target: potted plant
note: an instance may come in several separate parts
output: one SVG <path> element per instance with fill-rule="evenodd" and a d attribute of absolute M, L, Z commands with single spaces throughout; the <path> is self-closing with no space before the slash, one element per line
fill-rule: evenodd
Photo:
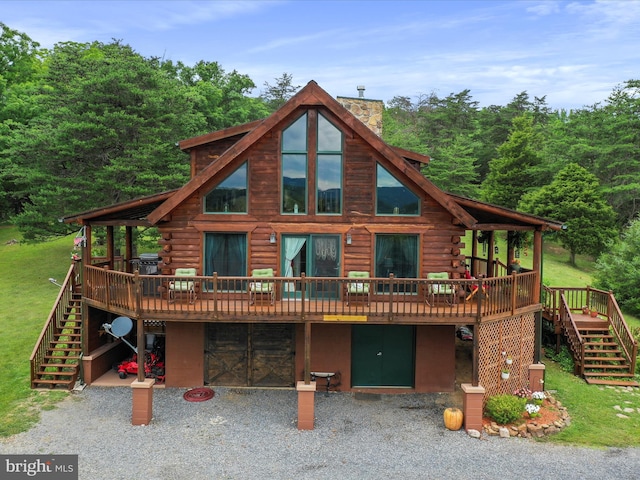
<path fill-rule="evenodd" d="M 582 308 L 582 312 L 584 315 L 588 315 L 590 310 L 589 311 L 589 307 L 587 305 L 583 305 Z"/>
<path fill-rule="evenodd" d="M 543 402 L 546 397 L 545 393 L 542 391 L 536 391 L 531 394 L 531 398 L 534 404 L 537 405 L 542 405 Z"/>
<path fill-rule="evenodd" d="M 593 306 L 590 312 L 590 316 L 594 318 L 598 316 L 598 312 L 596 308 L 594 307 Z"/>
<path fill-rule="evenodd" d="M 510 373 L 508 369 L 502 369 L 501 373 L 501 377 L 504 381 L 505 380 L 509 379 Z"/>
<path fill-rule="evenodd" d="M 524 406 L 530 418 L 535 418 L 541 416 L 540 411 L 540 406 L 534 404 L 528 403 Z"/>
<path fill-rule="evenodd" d="M 511 356 L 507 356 L 505 360 L 505 362 L 507 365 L 511 365 L 513 362 L 513 358 Z"/>

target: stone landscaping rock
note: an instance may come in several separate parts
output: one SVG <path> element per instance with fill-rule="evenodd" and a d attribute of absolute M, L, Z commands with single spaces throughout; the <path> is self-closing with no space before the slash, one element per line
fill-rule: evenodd
<path fill-rule="evenodd" d="M 473 438 L 481 438 L 481 434 L 478 430 L 474 429 L 469 429 L 467 432 L 468 435 Z"/>
<path fill-rule="evenodd" d="M 511 436 L 508 429 L 505 427 L 501 427 L 499 430 L 499 436 L 502 438 L 508 438 Z"/>

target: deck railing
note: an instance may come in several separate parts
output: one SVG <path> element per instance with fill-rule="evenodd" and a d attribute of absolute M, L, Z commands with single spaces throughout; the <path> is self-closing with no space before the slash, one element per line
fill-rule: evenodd
<path fill-rule="evenodd" d="M 78 273 L 74 262 L 70 267 L 62 284 L 53 307 L 36 342 L 30 358 L 30 377 L 32 382 L 36 379 L 38 369 L 43 362 L 52 341 L 55 341 L 55 335 L 64 327 L 67 320 L 68 313 L 68 308 L 71 302 L 75 288 Z"/>
<path fill-rule="evenodd" d="M 543 292 L 543 308 L 552 319 L 555 311 L 563 328 L 568 328 L 567 319 L 562 317 L 565 309 L 567 316 L 571 312 L 580 312 L 584 306 L 591 310 L 596 310 L 599 316 L 604 317 L 609 323 L 610 331 L 621 348 L 623 355 L 632 367 L 630 371 L 635 371 L 638 352 L 638 345 L 623 317 L 613 293 L 588 286 L 586 288 L 574 287 L 565 287 L 559 288 L 545 287 Z M 571 337 L 571 333 L 566 334 L 571 347 L 575 346 Z"/>
<path fill-rule="evenodd" d="M 568 346 L 575 360 L 576 369 L 575 374 L 580 376 L 584 376 L 585 366 L 585 347 L 584 340 L 580 334 L 576 324 L 571 313 L 572 310 L 564 293 L 560 293 L 559 306 L 559 311 L 558 315 L 561 326 L 567 340 Z"/>
<path fill-rule="evenodd" d="M 397 278 L 392 276 L 384 278 L 358 279 L 356 283 L 368 284 L 369 296 L 361 293 L 347 295 L 348 285 L 354 283 L 354 279 L 345 277 L 271 277 L 267 278 L 206 276 L 182 277 L 167 275 L 139 275 L 136 271 L 132 274 L 90 266 L 85 266 L 84 298 L 117 313 L 148 318 L 158 318 L 164 315 L 204 316 L 216 320 L 233 317 L 237 321 L 275 320 L 302 321 L 309 319 L 356 321 L 358 316 L 391 321 L 427 316 L 448 318 L 453 317 L 463 318 L 468 321 L 479 316 L 504 315 L 538 303 L 533 297 L 537 275 L 533 272 L 501 278 L 436 280 Z M 257 281 L 272 284 L 251 302 L 249 293 L 251 284 Z M 172 291 L 170 286 L 174 281 L 193 285 L 193 291 Z M 435 285 L 447 285 L 453 294 L 432 293 Z M 478 288 L 483 292 L 466 301 L 471 292 Z"/>

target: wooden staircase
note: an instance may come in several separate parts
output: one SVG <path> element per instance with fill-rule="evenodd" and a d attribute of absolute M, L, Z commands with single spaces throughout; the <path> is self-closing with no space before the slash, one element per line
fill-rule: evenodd
<path fill-rule="evenodd" d="M 81 363 L 82 345 L 82 308 L 81 295 L 73 292 L 69 297 L 61 318 L 53 328 L 50 334 L 43 339 L 41 348 L 45 349 L 35 365 L 32 365 L 32 373 L 31 388 L 55 388 L 62 387 L 70 390 L 74 387 L 78 378 Z"/>
<path fill-rule="evenodd" d="M 589 322 L 592 324 L 578 324 L 578 330 L 584 341 L 584 366 L 583 375 L 587 383 L 591 384 L 625 386 L 631 386 L 636 387 L 640 386 L 635 380 L 632 367 L 623 355 L 618 344 L 610 333 L 609 326 L 607 322 Z"/>

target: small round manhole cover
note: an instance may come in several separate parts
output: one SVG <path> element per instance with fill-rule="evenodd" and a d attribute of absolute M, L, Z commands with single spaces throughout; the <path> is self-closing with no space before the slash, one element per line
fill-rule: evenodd
<path fill-rule="evenodd" d="M 213 390 L 205 387 L 195 388 L 188 391 L 184 393 L 183 398 L 188 401 L 193 402 L 200 402 L 208 400 L 212 398 L 215 394 Z"/>

